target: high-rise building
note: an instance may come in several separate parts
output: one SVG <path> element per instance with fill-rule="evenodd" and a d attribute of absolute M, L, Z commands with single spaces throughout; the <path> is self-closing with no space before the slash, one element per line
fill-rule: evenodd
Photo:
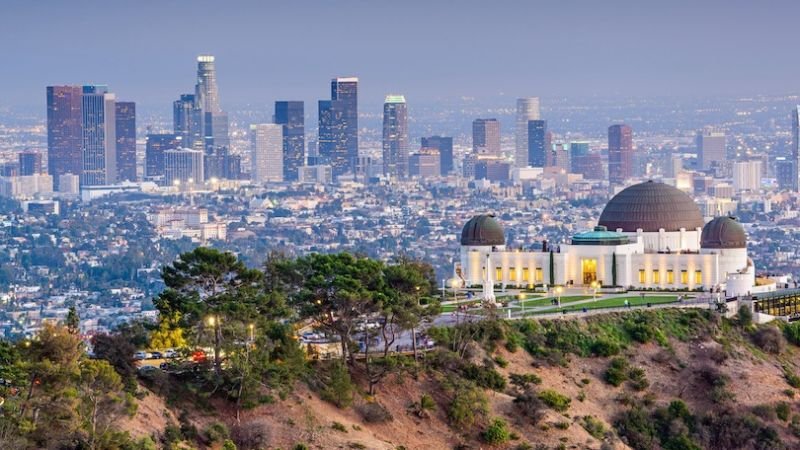
<path fill-rule="evenodd" d="M 196 108 L 195 94 L 181 94 L 179 99 L 173 102 L 173 130 L 175 134 L 182 136 L 184 145 L 191 148 L 195 140 L 199 140 L 203 135 L 203 130 L 200 129 L 201 123 L 201 119 L 198 113 L 199 109 Z"/>
<path fill-rule="evenodd" d="M 85 85 L 83 89 L 81 109 L 82 117 L 82 137 L 83 169 L 81 175 L 81 184 L 86 186 L 115 184 L 117 175 L 116 152 L 116 142 L 115 95 L 109 92 L 107 86 L 101 85 Z"/>
<path fill-rule="evenodd" d="M 200 55 L 197 59 L 198 66 L 197 71 L 197 79 L 195 97 L 199 107 L 206 113 L 216 113 L 221 112 L 219 100 L 215 63 L 215 57 L 208 55 Z"/>
<path fill-rule="evenodd" d="M 331 80 L 331 100 L 319 100 L 319 126 L 318 157 L 325 163 L 331 166 L 334 178 L 346 173 L 354 173 L 358 156 L 358 105 L 357 101 L 358 77 L 341 77 Z"/>
<path fill-rule="evenodd" d="M 550 150 L 547 137 L 547 122 L 544 120 L 531 120 L 527 122 L 528 130 L 527 134 L 528 142 L 528 149 L 527 164 L 531 167 L 546 167 L 547 163 L 547 154 Z"/>
<path fill-rule="evenodd" d="M 528 122 L 532 120 L 540 120 L 540 103 L 538 97 L 530 97 L 526 98 L 519 98 L 516 102 L 516 119 L 515 142 L 515 167 L 529 167 Z"/>
<path fill-rule="evenodd" d="M 150 180 L 157 181 L 163 181 L 165 162 L 165 151 L 170 150 L 184 148 L 183 137 L 178 134 L 148 134 L 147 137 L 145 155 L 145 177 Z"/>
<path fill-rule="evenodd" d="M 387 176 L 399 178 L 405 178 L 408 174 L 408 160 L 409 156 L 408 139 L 408 129 L 407 106 L 403 95 L 388 95 L 385 99 L 383 114 L 383 173 Z"/>
<path fill-rule="evenodd" d="M 421 148 L 432 148 L 438 150 L 439 156 L 440 173 L 443 177 L 449 174 L 454 170 L 453 145 L 453 137 L 435 136 L 423 137 L 421 140 Z"/>
<path fill-rule="evenodd" d="M 116 147 L 117 181 L 136 181 L 137 177 L 136 144 L 136 110 L 134 102 L 116 102 L 115 107 Z"/>
<path fill-rule="evenodd" d="M 58 186 L 58 177 L 63 174 L 69 174 L 80 175 L 82 171 L 82 121 L 81 108 L 82 88 L 78 86 L 48 86 L 46 90 L 47 98 L 48 165 L 48 173 L 53 176 L 54 182 Z"/>
<path fill-rule="evenodd" d="M 434 148 L 429 148 L 423 147 L 416 153 L 409 155 L 409 175 L 422 178 L 435 177 L 441 175 L 440 162 L 440 154 L 438 150 Z"/>
<path fill-rule="evenodd" d="M 500 124 L 498 120 L 494 118 L 488 119 L 475 119 L 473 122 L 472 132 L 473 136 L 473 153 L 480 155 L 493 156 L 501 156 L 500 139 Z"/>
<path fill-rule="evenodd" d="M 633 174 L 633 152 L 632 129 L 630 126 L 623 124 L 609 126 L 608 133 L 608 168 L 609 182 L 612 184 L 624 184 Z"/>
<path fill-rule="evenodd" d="M 761 188 L 762 176 L 762 161 L 758 160 L 754 160 L 752 161 L 745 161 L 735 162 L 733 165 L 733 186 L 736 191 L 756 191 Z"/>
<path fill-rule="evenodd" d="M 287 181 L 297 181 L 299 177 L 298 171 L 305 161 L 304 103 L 301 101 L 275 101 L 275 115 L 274 119 L 275 123 L 283 126 L 283 178 Z"/>
<path fill-rule="evenodd" d="M 497 182 L 506 181 L 510 179 L 511 164 L 498 158 L 487 158 L 485 159 L 478 159 L 474 166 L 475 180 L 484 179 Z"/>
<path fill-rule="evenodd" d="M 699 168 L 702 170 L 708 170 L 715 166 L 727 160 L 726 147 L 726 137 L 723 132 L 708 129 L 697 132 L 696 141 Z"/>
<path fill-rule="evenodd" d="M 18 158 L 19 176 L 28 176 L 42 173 L 42 154 L 37 151 L 23 151 L 18 153 Z"/>
<path fill-rule="evenodd" d="M 570 142 L 570 173 L 580 173 L 577 168 L 582 167 L 582 159 L 589 154 L 589 142 Z"/>
<path fill-rule="evenodd" d="M 183 148 L 181 149 L 170 149 L 164 151 L 164 185 L 170 185 L 192 184 L 201 183 L 204 179 L 204 152 L 197 150 Z"/>
<path fill-rule="evenodd" d="M 283 126 L 278 124 L 254 124 L 250 126 L 251 138 L 251 168 L 250 177 L 253 182 L 261 184 L 267 182 L 278 182 L 283 181 Z"/>
<path fill-rule="evenodd" d="M 794 181 L 796 179 L 795 166 L 795 162 L 789 159 L 782 157 L 780 157 L 775 159 L 775 176 L 780 189 L 789 190 L 793 190 L 795 186 Z"/>
<path fill-rule="evenodd" d="M 792 132 L 791 153 L 792 171 L 791 178 L 792 182 L 791 189 L 796 192 L 800 192 L 800 106 L 795 106 L 792 112 Z"/>

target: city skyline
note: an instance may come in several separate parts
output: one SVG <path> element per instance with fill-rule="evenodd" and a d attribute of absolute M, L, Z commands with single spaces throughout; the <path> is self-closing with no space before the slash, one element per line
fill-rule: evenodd
<path fill-rule="evenodd" d="M 585 2 L 572 8 L 560 8 L 552 2 L 504 2 L 504 8 L 490 9 L 469 1 L 455 7 L 417 2 L 394 5 L 358 4 L 359 8 L 342 8 L 315 1 L 309 21 L 299 21 L 310 9 L 283 5 L 263 5 L 245 2 L 235 9 L 201 2 L 197 8 L 185 8 L 184 2 L 162 5 L 156 10 L 123 4 L 108 8 L 77 8 L 53 2 L 30 3 L 11 0 L 0 6 L 0 30 L 9 37 L 1 40 L 7 65 L 16 69 L 7 73 L 0 95 L 6 105 L 32 105 L 37 86 L 60 83 L 89 84 L 102 81 L 112 84 L 120 95 L 147 106 L 162 103 L 192 79 L 181 67 L 198 54 L 214 54 L 227 69 L 219 79 L 222 106 L 272 102 L 280 97 L 311 101 L 324 93 L 316 80 L 336 74 L 355 75 L 363 79 L 362 96 L 379 102 L 387 92 L 402 92 L 409 98 L 424 101 L 465 96 L 483 98 L 561 95 L 670 95 L 687 97 L 702 94 L 749 95 L 757 93 L 797 92 L 791 77 L 800 67 L 784 54 L 791 54 L 793 12 L 800 12 L 797 2 L 776 1 L 780 8 L 765 8 L 714 1 L 697 4 L 684 1 L 644 7 L 628 0 L 601 4 Z M 380 35 L 383 18 L 427 28 L 434 36 L 406 36 L 402 41 Z M 414 73 L 411 66 L 388 67 L 367 56 L 381 48 L 392 47 L 398 59 L 426 63 L 425 78 Z M 307 64 L 315 42 L 333 36 L 349 43 L 348 52 L 314 53 L 314 65 Z M 91 22 L 98 33 L 112 39 L 79 42 L 66 27 Z M 602 57 L 609 46 L 626 55 L 626 65 L 637 70 L 621 71 Z M 534 61 L 552 61 L 553 70 L 516 57 L 535 43 L 545 43 L 536 49 L 542 54 Z M 462 76 L 464 60 L 475 50 L 487 56 L 486 64 L 470 69 L 471 77 Z M 302 23 L 302 32 L 286 46 L 260 46 L 257 42 L 274 41 Z M 477 13 L 487 30 L 480 38 L 461 32 L 460 25 L 472 23 Z M 212 20 L 223 27 L 212 38 L 202 32 Z M 535 27 L 514 26 L 534 14 L 541 18 Z M 622 28 L 596 26 L 624 20 Z M 170 22 L 179 10 L 184 26 Z M 264 70 L 274 60 L 282 61 L 278 69 Z M 147 34 L 137 25 L 145 21 L 149 24 Z M 710 18 L 716 23 L 712 34 L 707 26 Z M 158 70 L 130 70 L 136 67 L 158 67 Z M 255 27 L 248 24 L 266 20 L 266 26 Z M 743 21 L 755 24 L 751 27 L 737 26 Z M 678 23 L 682 33 L 673 32 Z"/>

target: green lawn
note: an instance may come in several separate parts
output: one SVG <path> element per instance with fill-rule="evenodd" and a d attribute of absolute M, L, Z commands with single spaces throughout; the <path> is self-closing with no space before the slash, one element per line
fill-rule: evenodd
<path fill-rule="evenodd" d="M 677 302 L 677 295 L 659 295 L 655 296 L 647 296 L 643 299 L 639 296 L 627 296 L 601 299 L 595 302 L 587 302 L 573 307 L 551 308 L 537 311 L 532 314 L 537 314 L 558 312 L 565 309 L 568 311 L 581 311 L 584 307 L 588 310 L 604 308 L 624 307 L 626 299 L 629 301 L 630 306 L 635 307 L 643 306 L 647 304 L 664 304 Z M 564 303 L 562 297 L 562 304 Z"/>
<path fill-rule="evenodd" d="M 531 300 L 526 300 L 521 303 L 526 307 L 532 307 L 549 306 L 556 297 L 548 297 L 544 298 Z M 560 299 L 562 304 L 585 300 L 593 298 L 591 295 L 573 295 L 571 296 L 562 296 Z"/>

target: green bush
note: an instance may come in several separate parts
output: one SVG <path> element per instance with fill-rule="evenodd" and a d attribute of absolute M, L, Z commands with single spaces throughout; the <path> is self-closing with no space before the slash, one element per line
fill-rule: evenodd
<path fill-rule="evenodd" d="M 464 378 L 475 382 L 478 386 L 497 391 L 503 391 L 506 386 L 506 380 L 501 374 L 494 369 L 486 366 L 480 366 L 473 364 L 468 364 L 462 371 Z"/>
<path fill-rule="evenodd" d="M 789 342 L 794 345 L 800 346 L 800 322 L 793 322 L 785 325 L 783 329 L 784 335 Z"/>
<path fill-rule="evenodd" d="M 208 441 L 212 442 L 217 442 L 222 441 L 230 436 L 230 433 L 226 425 L 220 422 L 214 422 L 209 424 L 204 431 L 204 433 Z"/>
<path fill-rule="evenodd" d="M 581 423 L 583 427 L 589 434 L 597 439 L 602 439 L 605 435 L 606 430 L 603 422 L 593 416 L 584 416 Z"/>
<path fill-rule="evenodd" d="M 348 433 L 348 431 L 347 427 L 343 424 L 339 422 L 334 421 L 331 425 L 331 428 L 336 431 L 338 431 L 344 433 Z"/>
<path fill-rule="evenodd" d="M 798 376 L 788 368 L 784 368 L 784 375 L 787 382 L 790 386 L 796 389 L 800 389 L 800 377 Z"/>
<path fill-rule="evenodd" d="M 331 367 L 324 387 L 321 393 L 321 398 L 336 405 L 340 408 L 346 408 L 352 404 L 355 391 L 355 386 L 352 382 L 347 367 L 339 361 L 336 361 Z"/>
<path fill-rule="evenodd" d="M 620 346 L 615 342 L 607 338 L 600 337 L 591 344 L 591 350 L 592 354 L 602 357 L 607 357 L 617 355 L 620 351 Z"/>
<path fill-rule="evenodd" d="M 741 305 L 738 309 L 738 322 L 741 327 L 746 328 L 750 327 L 753 322 L 753 314 L 751 309 L 746 305 Z"/>
<path fill-rule="evenodd" d="M 786 401 L 781 401 L 776 404 L 775 408 L 775 412 L 778 418 L 783 421 L 788 421 L 791 411 L 791 407 Z"/>
<path fill-rule="evenodd" d="M 523 374 L 511 373 L 509 376 L 510 383 L 514 386 L 518 388 L 523 390 L 529 387 L 530 384 L 541 384 L 542 380 L 539 376 L 533 373 L 527 373 Z"/>
<path fill-rule="evenodd" d="M 571 399 L 568 397 L 557 392 L 553 390 L 544 390 L 539 393 L 538 397 L 544 404 L 553 409 L 559 412 L 565 412 L 569 407 L 571 403 Z"/>
<path fill-rule="evenodd" d="M 222 449 L 223 450 L 237 450 L 237 447 L 235 443 L 229 439 L 226 439 L 223 444 Z"/>
<path fill-rule="evenodd" d="M 649 386 L 649 382 L 643 369 L 638 367 L 636 367 L 631 369 L 628 375 L 632 386 L 635 390 L 640 391 L 647 389 Z"/>
<path fill-rule="evenodd" d="M 506 443 L 511 437 L 506 423 L 503 419 L 497 418 L 491 423 L 483 433 L 483 439 L 487 444 L 496 445 Z"/>
<path fill-rule="evenodd" d="M 488 405 L 488 401 L 483 391 L 473 384 L 468 382 L 460 382 L 455 385 L 453 398 L 448 409 L 448 417 L 451 423 L 457 428 L 463 430 L 470 428 L 477 422 L 485 417 L 489 410 Z"/>
<path fill-rule="evenodd" d="M 523 417 L 528 419 L 530 423 L 535 425 L 544 417 L 545 407 L 544 402 L 539 398 L 537 393 L 533 389 L 528 388 L 515 397 L 513 404 L 517 412 Z"/>
<path fill-rule="evenodd" d="M 757 330 L 753 336 L 754 343 L 763 351 L 773 354 L 779 354 L 785 349 L 785 339 L 780 331 L 776 326 L 769 325 Z"/>
<path fill-rule="evenodd" d="M 604 375 L 604 380 L 614 386 L 619 386 L 628 379 L 628 373 L 630 369 L 629 363 L 626 359 L 619 357 L 612 359 Z"/>
<path fill-rule="evenodd" d="M 503 356 L 499 355 L 497 355 L 494 359 L 494 361 L 498 366 L 502 368 L 506 368 L 509 364 L 508 360 L 506 360 Z"/>

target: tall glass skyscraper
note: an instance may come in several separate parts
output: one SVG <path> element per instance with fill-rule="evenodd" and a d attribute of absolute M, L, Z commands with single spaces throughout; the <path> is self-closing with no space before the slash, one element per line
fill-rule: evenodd
<path fill-rule="evenodd" d="M 421 148 L 433 148 L 439 150 L 440 160 L 440 175 L 445 176 L 454 170 L 453 151 L 453 137 L 435 136 L 423 137 L 421 140 Z"/>
<path fill-rule="evenodd" d="M 400 178 L 408 177 L 408 160 L 409 156 L 408 139 L 408 129 L 407 106 L 403 95 L 388 95 L 385 99 L 383 115 L 383 141 L 382 145 L 383 155 L 383 172 L 385 176 Z"/>
<path fill-rule="evenodd" d="M 546 152 L 551 150 L 547 142 L 547 122 L 544 120 L 530 120 L 528 123 L 528 130 L 527 134 L 528 142 L 528 166 L 544 168 L 546 166 L 547 158 Z"/>
<path fill-rule="evenodd" d="M 145 177 L 149 180 L 159 182 L 163 182 L 165 163 L 165 151 L 184 147 L 182 136 L 178 134 L 148 134 L 147 137 L 145 157 Z"/>
<path fill-rule="evenodd" d="M 358 77 L 341 77 L 331 80 L 331 100 L 319 100 L 319 139 L 318 143 L 319 155 L 323 163 L 331 165 L 333 176 L 337 177 L 346 173 L 355 173 L 358 156 L 358 105 L 357 101 Z"/>
<path fill-rule="evenodd" d="M 214 147 L 229 147 L 228 116 L 220 108 L 219 96 L 214 56 L 202 55 L 197 58 L 198 67 L 197 72 L 197 82 L 195 88 L 195 107 L 194 114 L 199 114 L 199 128 L 203 134 L 203 145 L 206 153 L 214 153 Z M 193 147 L 197 148 L 201 145 L 196 142 L 192 142 Z"/>
<path fill-rule="evenodd" d="M 55 186 L 58 186 L 58 177 L 63 174 L 81 175 L 82 169 L 82 121 L 81 108 L 82 88 L 78 86 L 49 86 L 46 88 L 47 106 L 48 161 L 48 173 L 53 176 Z"/>
<path fill-rule="evenodd" d="M 304 105 L 303 101 L 275 101 L 275 107 L 274 122 L 283 126 L 283 178 L 287 181 L 294 181 L 298 180 L 299 168 L 303 165 L 305 160 Z"/>
<path fill-rule="evenodd" d="M 116 102 L 115 107 L 116 147 L 117 181 L 137 181 L 136 148 L 136 110 L 134 102 Z"/>
<path fill-rule="evenodd" d="M 185 146 L 191 148 L 195 140 L 201 140 L 204 132 L 201 128 L 201 119 L 198 113 L 200 110 L 196 107 L 195 94 L 181 94 L 179 99 L 173 102 L 173 130 L 175 134 L 181 135 Z"/>
<path fill-rule="evenodd" d="M 529 97 L 527 98 L 519 98 L 516 102 L 516 119 L 515 142 L 515 167 L 526 167 L 529 165 L 528 158 L 528 120 L 540 120 L 540 103 L 538 97 Z"/>
<path fill-rule="evenodd" d="M 632 128 L 624 124 L 617 124 L 609 127 L 608 132 L 608 166 L 609 182 L 612 184 L 624 184 L 633 174 L 633 155 Z"/>
<path fill-rule="evenodd" d="M 283 181 L 283 126 L 278 124 L 254 124 L 250 126 L 251 134 L 251 169 L 250 173 L 252 181 L 259 184 L 270 182 L 278 182 Z"/>
<path fill-rule="evenodd" d="M 796 106 L 792 112 L 792 156 L 791 154 L 792 162 L 792 173 L 791 177 L 792 183 L 792 190 L 796 192 L 800 192 L 800 106 Z"/>
<path fill-rule="evenodd" d="M 88 186 L 113 184 L 116 180 L 117 171 L 116 158 L 116 141 L 115 130 L 116 126 L 115 113 L 116 108 L 114 94 L 109 93 L 106 85 L 85 85 L 82 90 L 81 112 L 82 116 L 82 150 L 83 166 L 81 176 L 81 184 Z"/>

